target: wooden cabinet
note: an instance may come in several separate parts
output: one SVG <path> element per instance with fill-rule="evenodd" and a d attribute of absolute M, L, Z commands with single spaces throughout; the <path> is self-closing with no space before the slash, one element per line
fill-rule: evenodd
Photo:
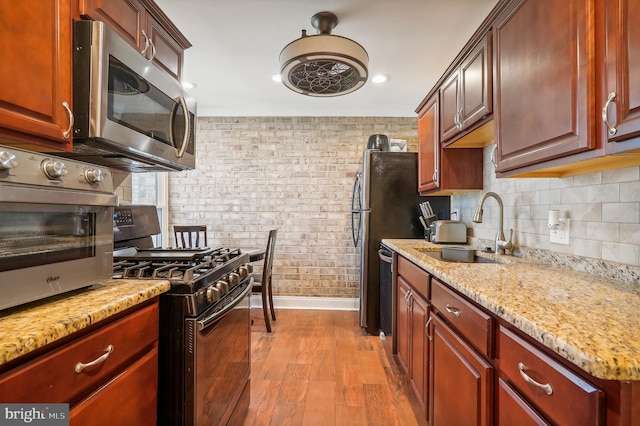
<path fill-rule="evenodd" d="M 502 172 L 595 148 L 594 128 L 595 106 L 593 101 L 595 94 L 594 27 L 594 0 L 581 0 L 568 2 L 564 0 L 514 0 L 498 18 L 494 26 L 494 102 L 495 138 L 497 145 L 497 171 Z"/>
<path fill-rule="evenodd" d="M 526 341 L 504 327 L 500 327 L 498 338 L 499 345 L 498 356 L 500 368 L 500 375 L 532 406 L 537 408 L 541 415 L 552 423 L 558 425 L 577 426 L 598 425 L 602 424 L 604 416 L 603 407 L 603 392 L 546 355 Z M 567 410 L 567 407 L 580 407 L 580 410 Z"/>
<path fill-rule="evenodd" d="M 483 150 L 479 148 L 466 148 L 444 149 L 440 141 L 439 128 L 439 91 L 433 97 L 426 101 L 418 112 L 419 168 L 419 178 L 418 189 L 421 195 L 449 195 L 459 192 L 483 189 Z"/>
<path fill-rule="evenodd" d="M 157 374 L 158 304 L 156 298 L 153 303 L 132 310 L 123 317 L 92 330 L 87 334 L 69 341 L 0 375 L 0 392 L 4 403 L 70 403 L 71 424 L 155 424 L 155 417 L 157 394 Z M 114 406 L 120 407 L 112 413 Z"/>
<path fill-rule="evenodd" d="M 14 146 L 35 150 L 44 148 L 57 151 L 71 151 L 72 101 L 72 35 L 71 0 L 24 0 L 24 1 L 0 1 L 0 61 L 3 65 L 0 69 L 0 141 L 5 145 L 10 140 Z"/>
<path fill-rule="evenodd" d="M 427 327 L 430 308 L 425 295 L 428 291 L 429 276 L 425 272 L 415 265 L 400 256 L 398 262 L 397 293 L 396 301 L 397 323 L 397 357 L 402 367 L 409 378 L 414 394 L 419 402 L 424 413 L 424 418 L 428 417 L 427 411 L 428 391 L 428 358 L 429 348 L 427 334 Z"/>
<path fill-rule="evenodd" d="M 430 425 L 493 425 L 493 391 L 494 369 L 492 365 L 475 351 L 471 346 L 451 329 L 434 311 L 431 315 L 433 326 L 431 348 L 431 407 Z"/>
<path fill-rule="evenodd" d="M 441 96 L 441 123 L 440 140 L 445 143 L 451 139 L 475 128 L 483 120 L 491 119 L 492 105 L 492 85 L 491 32 L 488 32 L 462 62 L 460 66 L 447 78 L 440 88 Z"/>
<path fill-rule="evenodd" d="M 80 0 L 80 14 L 84 17 L 104 21 L 147 58 L 165 70 L 177 80 L 181 79 L 184 51 L 191 45 L 160 9 L 151 0 Z"/>
<path fill-rule="evenodd" d="M 640 148 L 640 81 L 640 26 L 636 25 L 634 17 L 640 16 L 640 0 L 617 0 L 605 2 L 605 39 L 606 59 L 604 69 L 602 100 L 602 105 L 606 119 L 603 129 L 604 139 L 611 143 L 607 144 L 607 151 L 617 153 Z M 634 138 L 633 145 L 623 143 Z"/>
<path fill-rule="evenodd" d="M 514 425 L 525 426 L 546 426 L 551 424 L 543 418 L 514 390 L 503 380 L 499 377 L 496 393 L 496 403 L 497 411 L 496 416 L 497 420 L 496 424 L 499 426 L 510 426 Z"/>

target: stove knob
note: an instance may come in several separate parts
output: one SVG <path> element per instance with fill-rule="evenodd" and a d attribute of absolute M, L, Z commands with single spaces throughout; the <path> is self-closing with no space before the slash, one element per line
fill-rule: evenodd
<path fill-rule="evenodd" d="M 42 169 L 46 176 L 51 179 L 57 179 L 61 177 L 67 175 L 68 171 L 65 165 L 62 161 L 54 160 L 45 160 L 42 164 Z"/>
<path fill-rule="evenodd" d="M 229 286 L 227 282 L 222 280 L 218 280 L 216 284 L 217 289 L 219 290 L 221 295 L 223 295 L 227 294 L 229 290 Z"/>
<path fill-rule="evenodd" d="M 17 166 L 18 163 L 15 155 L 10 153 L 11 152 L 4 151 L 0 151 L 0 171 L 3 170 L 8 170 L 13 168 Z"/>
<path fill-rule="evenodd" d="M 249 274 L 248 270 L 246 266 L 240 266 L 242 267 L 238 268 L 238 273 L 241 279 L 247 278 Z"/>
<path fill-rule="evenodd" d="M 249 263 L 243 265 L 247 270 L 249 274 L 253 273 L 253 265 Z"/>
<path fill-rule="evenodd" d="M 220 290 L 217 288 L 213 286 L 209 286 L 206 292 L 206 296 L 207 302 L 211 303 L 219 300 L 220 298 Z"/>
<path fill-rule="evenodd" d="M 104 178 L 104 174 L 102 170 L 100 169 L 87 169 L 84 173 L 85 180 L 90 184 L 94 184 L 97 183 L 102 182 Z"/>
<path fill-rule="evenodd" d="M 237 273 L 231 272 L 233 273 L 230 273 L 228 278 L 229 280 L 229 284 L 232 286 L 238 285 L 240 282 L 240 275 Z"/>

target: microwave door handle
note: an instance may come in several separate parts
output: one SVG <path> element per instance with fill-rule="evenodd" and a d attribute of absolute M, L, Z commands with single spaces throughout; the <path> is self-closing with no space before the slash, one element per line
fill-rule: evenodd
<path fill-rule="evenodd" d="M 182 158 L 186 149 L 188 142 L 189 136 L 191 132 L 190 126 L 189 113 L 187 108 L 186 101 L 184 97 L 181 96 L 177 98 L 177 102 L 172 109 L 170 116 L 169 127 L 169 136 L 171 144 L 176 148 L 176 155 L 178 158 Z M 181 147 L 178 150 L 173 139 L 173 120 L 177 111 L 178 103 L 184 111 L 185 123 L 185 131 Z"/>

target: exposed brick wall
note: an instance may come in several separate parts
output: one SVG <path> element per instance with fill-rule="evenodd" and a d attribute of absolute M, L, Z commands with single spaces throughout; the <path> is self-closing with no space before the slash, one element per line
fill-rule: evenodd
<path fill-rule="evenodd" d="M 347 117 L 213 117 L 198 119 L 196 170 L 169 174 L 169 224 L 206 224 L 211 238 L 210 245 L 265 246 L 269 228 L 279 229 L 274 266 L 274 292 L 279 295 L 342 297 L 358 298 L 359 250 L 353 247 L 351 232 L 351 196 L 354 177 L 360 167 L 362 152 L 366 146 L 369 135 L 379 133 L 408 141 L 409 151 L 417 151 L 417 120 L 413 118 Z"/>

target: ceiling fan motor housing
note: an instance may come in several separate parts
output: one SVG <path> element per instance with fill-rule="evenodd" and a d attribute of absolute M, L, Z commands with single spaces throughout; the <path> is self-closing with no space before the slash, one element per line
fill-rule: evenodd
<path fill-rule="evenodd" d="M 359 44 L 348 38 L 329 34 L 331 30 L 337 23 L 337 17 L 329 12 L 322 12 L 312 17 L 312 22 L 320 33 L 312 36 L 307 36 L 303 30 L 302 37 L 288 44 L 282 51 L 280 55 L 280 70 L 283 83 L 293 91 L 310 96 L 323 97 L 338 96 L 353 92 L 363 86 L 368 78 L 368 55 L 365 49 Z"/>

